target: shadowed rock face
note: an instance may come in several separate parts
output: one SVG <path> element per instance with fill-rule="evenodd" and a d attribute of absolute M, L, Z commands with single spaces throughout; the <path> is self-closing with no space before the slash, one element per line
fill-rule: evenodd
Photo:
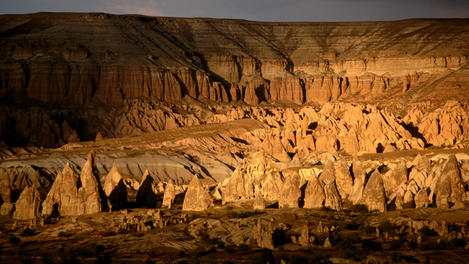
<path fill-rule="evenodd" d="M 148 98 L 172 104 L 181 104 L 184 97 L 221 102 L 239 101 L 254 105 L 264 102 L 279 103 L 321 103 L 340 100 L 376 101 L 394 99 L 403 103 L 467 97 L 467 89 L 462 88 L 468 83 L 467 57 L 469 53 L 467 20 L 407 20 L 391 22 L 331 23 L 266 23 L 237 20 L 195 19 L 112 15 L 104 14 L 41 13 L 29 15 L 0 15 L 0 98 L 2 102 L 0 118 L 0 136 L 9 144 L 19 145 L 32 144 L 51 146 L 94 138 L 101 126 L 119 126 L 120 114 L 129 109 L 129 100 Z M 463 134 L 446 125 L 439 136 L 427 128 L 436 125 L 430 117 L 421 121 L 425 124 L 420 133 L 429 137 L 430 144 L 456 140 L 451 135 Z M 174 126 L 192 125 L 195 119 L 172 118 L 170 113 L 141 126 L 159 130 Z M 318 140 L 319 150 L 335 143 L 332 138 L 322 138 Z M 140 127 L 125 127 L 123 134 L 130 135 Z M 149 114 L 152 103 L 141 102 Z M 350 135 L 351 140 L 347 147 L 352 150 L 357 148 Z M 105 132 L 106 137 L 117 136 L 109 132 Z M 454 115 L 447 122 L 460 118 Z"/>

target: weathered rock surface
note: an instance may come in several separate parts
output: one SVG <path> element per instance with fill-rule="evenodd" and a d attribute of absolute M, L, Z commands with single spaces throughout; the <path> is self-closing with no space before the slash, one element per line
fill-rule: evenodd
<path fill-rule="evenodd" d="M 467 97 L 466 85 L 469 72 L 465 67 L 468 61 L 467 34 L 468 23 L 465 19 L 431 20 L 405 20 L 392 22 L 344 23 L 272 23 L 214 19 L 120 16 L 105 14 L 40 13 L 25 15 L 0 15 L 2 39 L 0 43 L 0 98 L 4 103 L 0 112 L 0 135 L 7 145 L 35 144 L 49 146 L 58 146 L 68 142 L 94 139 L 99 131 L 105 138 L 143 131 L 189 125 L 199 122 L 198 118 L 176 114 L 158 114 L 148 120 L 140 119 L 138 110 L 124 113 L 132 107 L 128 101 L 139 100 L 141 106 L 148 109 L 142 115 L 148 115 L 153 107 L 152 100 L 179 105 L 188 97 L 203 101 L 221 102 L 240 101 L 255 105 L 263 103 L 323 103 L 340 100 L 373 101 L 394 99 L 405 105 L 410 101 L 461 99 Z M 466 132 L 451 124 L 464 122 L 464 114 L 448 113 L 447 117 L 436 120 L 443 113 L 435 112 L 427 117 L 420 115 L 414 123 L 429 144 L 438 145 L 458 142 L 458 138 Z M 360 131 L 355 129 L 344 134 L 347 152 L 356 152 L 363 148 L 376 149 L 379 143 L 388 151 L 398 147 L 376 140 L 366 147 L 357 146 L 355 132 L 360 138 Z M 317 148 L 322 151 L 334 147 L 335 139 L 319 135 Z M 433 128 L 441 122 L 441 132 Z M 44 108 L 37 102 L 49 105 Z"/>
<path fill-rule="evenodd" d="M 102 211 L 103 210 L 102 197 L 103 192 L 96 171 L 95 153 L 92 151 L 88 154 L 88 158 L 78 178 L 67 162 L 62 172 L 58 174 L 45 200 L 42 205 L 42 215 L 49 215 L 56 213 L 66 216 L 67 215 L 75 215 L 90 214 Z"/>
<path fill-rule="evenodd" d="M 468 170 L 462 170 L 460 164 L 466 166 L 469 156 L 465 155 L 460 155 L 458 160 L 455 155 L 434 156 L 431 161 L 426 155 L 418 155 L 414 158 L 406 162 L 402 158 L 386 162 L 353 160 L 349 165 L 343 160 L 333 161 L 334 157 L 326 156 L 322 157 L 324 165 L 316 165 L 312 167 L 296 167 L 280 170 L 281 163 L 271 159 L 264 152 L 259 152 L 254 155 L 245 159 L 243 167 L 236 170 L 233 174 L 222 186 L 222 194 L 224 202 L 231 202 L 253 200 L 253 208 L 263 208 L 260 204 L 264 204 L 264 199 L 279 203 L 279 208 L 320 208 L 325 207 L 336 210 L 340 210 L 355 205 L 365 205 L 367 209 L 371 211 L 376 210 L 382 212 L 390 208 L 409 208 L 434 206 L 444 208 L 464 208 L 464 203 L 469 201 L 469 193 L 467 188 L 469 185 Z"/>
<path fill-rule="evenodd" d="M 122 177 L 117 168 L 117 167 L 113 166 L 110 171 L 107 175 L 104 180 L 104 184 L 103 186 L 104 192 L 108 198 L 109 205 L 111 210 L 119 210 L 127 207 L 127 188 Z"/>
<path fill-rule="evenodd" d="M 172 180 L 170 179 L 167 183 L 165 187 L 165 189 L 163 199 L 162 207 L 165 207 L 171 210 L 173 202 L 176 196 L 176 192 L 174 184 Z"/>
<path fill-rule="evenodd" d="M 15 204 L 15 210 L 13 214 L 13 218 L 19 220 L 30 220 L 40 216 L 40 212 L 41 198 L 38 192 L 34 186 L 30 187 L 26 187 L 21 194 Z"/>
<path fill-rule="evenodd" d="M 204 187 L 201 183 L 197 175 L 194 175 L 187 189 L 184 199 L 182 210 L 201 211 L 206 209 L 212 206 L 213 202 L 212 198 L 209 193 Z"/>
<path fill-rule="evenodd" d="M 144 173 L 144 174 L 140 183 L 140 186 L 137 193 L 136 201 L 136 205 L 140 207 L 155 208 L 156 209 L 158 196 L 157 197 L 158 190 L 157 192 L 154 179 L 149 173 L 147 169 Z"/>

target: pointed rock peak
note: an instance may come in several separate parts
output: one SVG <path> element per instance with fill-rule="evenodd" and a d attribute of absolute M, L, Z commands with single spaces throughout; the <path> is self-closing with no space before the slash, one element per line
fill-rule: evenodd
<path fill-rule="evenodd" d="M 41 201 L 39 193 L 34 186 L 27 186 L 21 193 L 15 205 L 16 209 L 13 215 L 13 219 L 23 220 L 27 220 L 36 218 L 39 214 L 40 203 Z"/>
<path fill-rule="evenodd" d="M 95 167 L 96 165 L 96 154 L 95 150 L 91 150 L 88 154 L 87 161 L 92 167 Z"/>
<path fill-rule="evenodd" d="M 189 187 L 200 187 L 202 186 L 200 181 L 198 177 L 198 175 L 194 174 L 189 185 Z"/>
<path fill-rule="evenodd" d="M 330 159 L 328 159 L 325 164 L 323 170 L 323 171 L 320 175 L 320 179 L 327 184 L 332 183 L 335 179 L 335 169 L 334 162 Z"/>
<path fill-rule="evenodd" d="M 118 182 L 118 181 L 123 178 L 122 177 L 116 166 L 113 166 L 109 172 L 106 178 L 112 179 L 114 182 Z"/>
<path fill-rule="evenodd" d="M 165 207 L 169 209 L 172 208 L 172 204 L 176 196 L 176 192 L 174 184 L 172 178 L 171 180 L 170 178 L 165 187 L 164 192 L 162 207 Z"/>
<path fill-rule="evenodd" d="M 107 196 L 109 196 L 114 189 L 119 183 L 121 181 L 122 177 L 117 168 L 118 167 L 113 166 L 109 172 L 106 176 L 104 180 L 104 190 Z"/>
<path fill-rule="evenodd" d="M 101 141 L 104 139 L 104 138 L 99 130 L 98 133 L 96 135 L 95 140 L 96 142 Z"/>
<path fill-rule="evenodd" d="M 174 181 L 171 179 L 169 179 L 166 185 L 166 189 L 168 186 L 174 187 Z"/>
<path fill-rule="evenodd" d="M 83 187 L 88 188 L 88 187 L 93 189 L 98 187 L 99 186 L 98 179 L 99 179 L 95 172 L 97 171 L 96 166 L 95 155 L 95 151 L 93 150 L 89 152 L 87 161 L 83 167 L 80 175 L 80 179 Z"/>
<path fill-rule="evenodd" d="M 72 171 L 73 172 L 72 168 L 71 167 L 69 162 L 67 162 L 64 167 L 62 172 L 65 173 L 67 171 Z"/>
<path fill-rule="evenodd" d="M 78 177 L 73 170 L 70 165 L 68 161 L 61 173 L 59 172 L 56 178 L 56 180 L 58 179 L 62 181 L 62 184 L 65 183 L 69 185 L 70 185 L 72 181 L 75 188 L 80 187 L 80 185 L 78 182 Z M 78 183 L 78 187 L 77 185 Z"/>
<path fill-rule="evenodd" d="M 458 162 L 455 155 L 450 155 L 449 158 L 446 163 L 444 168 L 443 173 L 447 172 L 451 170 L 455 170 L 459 172 L 459 167 Z"/>
<path fill-rule="evenodd" d="M 151 182 L 153 182 L 153 179 L 150 174 L 148 170 L 149 169 L 146 169 L 141 179 L 140 185 L 142 185 L 147 179 L 147 178 L 151 179 Z"/>
<path fill-rule="evenodd" d="M 202 185 L 197 175 L 194 175 L 188 187 L 185 195 L 182 209 L 185 210 L 201 211 L 207 209 L 212 206 L 213 202 L 212 198 L 209 193 Z"/>
<path fill-rule="evenodd" d="M 73 175 L 71 176 L 75 177 L 73 169 L 71 167 L 69 162 L 67 162 L 62 171 L 63 176 L 64 175 L 68 175 L 66 176 Z"/>

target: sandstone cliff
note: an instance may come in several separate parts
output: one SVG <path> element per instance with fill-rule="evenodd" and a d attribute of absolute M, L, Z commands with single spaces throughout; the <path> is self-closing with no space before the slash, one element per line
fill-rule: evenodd
<path fill-rule="evenodd" d="M 92 139 L 98 132 L 97 126 L 112 124 L 119 135 L 107 132 L 103 135 L 109 137 L 127 135 L 142 131 L 197 124 L 197 118 L 158 113 L 158 117 L 151 120 L 140 120 L 137 112 L 119 115 L 129 100 L 148 98 L 167 103 L 181 104 L 187 96 L 201 101 L 224 102 L 238 101 L 253 105 L 264 103 L 323 103 L 340 100 L 389 102 L 389 98 L 403 103 L 467 98 L 467 67 L 469 51 L 466 44 L 469 38 L 467 20 L 408 20 L 388 22 L 326 23 L 268 23 L 237 20 L 198 19 L 133 16 L 120 16 L 104 14 L 41 13 L 28 15 L 0 15 L 0 98 L 2 105 L 0 120 L 0 134 L 7 144 L 16 145 L 32 144 L 54 146 L 69 142 Z M 334 140 L 322 138 L 325 145 L 332 144 Z M 151 108 L 152 104 L 144 101 L 144 107 Z M 124 126 L 126 122 L 134 123 L 131 127 Z M 445 140 L 441 138 L 432 140 L 439 143 Z"/>

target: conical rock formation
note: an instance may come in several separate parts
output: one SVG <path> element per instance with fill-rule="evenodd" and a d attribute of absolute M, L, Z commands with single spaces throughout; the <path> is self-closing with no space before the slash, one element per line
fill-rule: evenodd
<path fill-rule="evenodd" d="M 13 218 L 19 220 L 25 220 L 34 219 L 40 215 L 40 205 L 41 201 L 39 193 L 35 187 L 31 186 L 32 187 L 26 187 L 21 193 L 18 199 L 15 204 L 15 210 L 13 214 Z"/>
<path fill-rule="evenodd" d="M 172 206 L 174 200 L 176 196 L 176 192 L 175 187 L 171 178 L 166 185 L 164 193 L 162 207 L 165 207 L 169 209 L 173 207 Z"/>
<path fill-rule="evenodd" d="M 58 174 L 42 206 L 42 215 L 51 215 L 56 208 L 59 215 L 77 215 L 90 214 L 102 211 L 102 199 L 104 192 L 101 188 L 99 178 L 96 173 L 95 156 L 94 151 L 90 151 L 87 161 L 83 167 L 79 177 L 76 177 L 68 162 L 62 172 Z"/>
<path fill-rule="evenodd" d="M 157 196 L 153 188 L 154 180 L 149 173 L 147 169 L 144 173 L 140 186 L 137 192 L 136 203 L 138 207 L 156 208 Z"/>
<path fill-rule="evenodd" d="M 202 185 L 197 175 L 194 175 L 188 187 L 185 195 L 182 210 L 200 211 L 205 210 L 212 206 L 213 202 L 211 197 L 208 191 Z"/>
<path fill-rule="evenodd" d="M 117 168 L 117 167 L 113 166 L 107 175 L 104 180 L 104 187 L 103 185 L 104 192 L 108 198 L 109 203 L 111 207 L 111 210 L 117 210 L 124 209 L 127 205 L 127 188 L 122 177 Z"/>

